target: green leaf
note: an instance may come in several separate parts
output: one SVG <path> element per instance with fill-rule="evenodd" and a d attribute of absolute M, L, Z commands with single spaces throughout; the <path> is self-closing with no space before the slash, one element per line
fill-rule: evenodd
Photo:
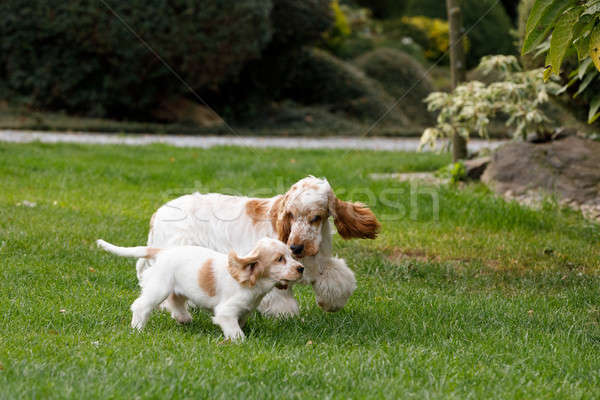
<path fill-rule="evenodd" d="M 577 70 L 577 75 L 579 80 L 583 79 L 589 67 L 592 63 L 591 57 L 590 59 L 589 57 L 579 64 L 579 66 Z"/>
<path fill-rule="evenodd" d="M 590 124 L 596 121 L 600 116 L 600 112 L 597 111 L 600 109 L 600 95 L 597 95 L 592 101 L 590 105 L 590 107 L 588 115 L 588 123 Z"/>
<path fill-rule="evenodd" d="M 584 6 L 586 9 L 583 14 L 584 15 L 593 15 L 599 13 L 600 13 L 600 0 L 594 0 L 586 3 Z"/>
<path fill-rule="evenodd" d="M 553 31 L 548 55 L 546 63 L 551 69 L 551 73 L 558 75 L 566 52 L 571 43 L 573 35 L 573 28 L 581 13 L 582 9 L 581 7 L 574 7 L 560 16 Z"/>
<path fill-rule="evenodd" d="M 583 36 L 576 40 L 573 43 L 577 51 L 578 59 L 580 61 L 583 59 L 587 58 L 589 55 L 589 45 L 590 37 L 588 36 Z"/>
<path fill-rule="evenodd" d="M 570 6 L 575 4 L 575 0 L 536 0 L 532 9 L 529 15 L 526 27 L 526 34 L 522 50 L 522 54 L 530 53 L 537 45 L 547 37 L 554 23 L 561 14 Z"/>
<path fill-rule="evenodd" d="M 589 34 L 594 27 L 595 19 L 588 15 L 581 15 L 573 30 L 573 43 L 577 51 L 579 61 L 589 56 Z"/>
<path fill-rule="evenodd" d="M 600 25 L 597 25 L 593 30 L 590 35 L 589 50 L 589 54 L 593 61 L 596 67 L 600 72 Z"/>
<path fill-rule="evenodd" d="M 539 23 L 544 12 L 547 8 L 551 6 L 553 0 L 536 0 L 533 5 L 529 14 L 526 25 L 524 45 L 523 44 L 522 54 L 525 54 L 531 50 L 535 45 L 531 45 L 527 46 L 525 44 L 529 38 L 532 33 Z"/>
<path fill-rule="evenodd" d="M 587 74 L 585 78 L 579 87 L 578 90 L 573 97 L 574 98 L 575 98 L 579 95 L 585 91 L 585 90 L 598 74 L 598 72 L 594 70 L 592 70 L 592 72 Z"/>

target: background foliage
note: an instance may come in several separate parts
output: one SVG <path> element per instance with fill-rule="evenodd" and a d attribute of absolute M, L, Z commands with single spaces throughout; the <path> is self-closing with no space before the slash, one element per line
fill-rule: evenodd
<path fill-rule="evenodd" d="M 426 77 L 424 71 L 435 72 L 430 63 L 445 64 L 448 44 L 444 5 L 436 1 L 338 0 L 224 0 L 183 0 L 116 3 L 111 0 L 107 3 L 142 38 L 213 108 L 232 125 L 253 125 L 266 115 L 273 121 L 281 121 L 283 127 L 307 123 L 310 128 L 314 119 L 322 124 L 359 127 L 379 119 L 399 96 L 411 100 L 401 101 L 383 121 L 383 125 L 420 132 L 430 118 L 420 101 L 435 87 L 444 89 L 445 81 Z M 58 111 L 76 115 L 133 120 L 161 120 L 160 108 L 184 95 L 193 102 L 198 101 L 188 90 L 101 2 L 77 0 L 72 3 L 8 0 L 0 4 L 0 98 L 37 111 Z M 488 1 L 463 0 L 466 27 L 475 23 L 474 14 L 490 11 L 469 33 L 469 66 L 475 66 L 481 54 L 513 51 L 509 30 L 510 20 L 501 5 L 485 10 Z M 405 97 L 409 82 L 418 83 Z"/>
<path fill-rule="evenodd" d="M 57 0 L 7 0 L 0 3 L 0 14 L 3 22 L 0 26 L 0 81 L 4 82 L 2 89 L 7 97 L 21 96 L 24 102 L 43 108 L 60 109 L 96 116 L 143 117 L 165 97 L 181 93 L 186 90 L 158 60 L 98 1 L 82 0 L 65 2 Z M 214 86 L 237 74 L 248 60 L 259 57 L 261 51 L 271 38 L 273 27 L 270 21 L 271 0 L 202 0 L 144 1 L 134 0 L 126 2 L 111 2 L 112 8 L 168 63 L 177 67 L 177 71 L 193 87 Z"/>
<path fill-rule="evenodd" d="M 600 117 L 600 94 L 595 90 L 586 90 L 599 75 L 600 67 L 600 26 L 598 22 L 600 18 L 600 0 L 589 0 L 581 2 L 536 0 L 531 6 L 525 30 L 522 49 L 523 54 L 532 53 L 536 48 L 547 53 L 545 64 L 544 78 L 548 79 L 551 75 L 559 75 L 563 62 L 569 53 L 582 63 L 576 68 L 568 72 L 568 83 L 564 86 L 564 91 L 576 84 L 578 88 L 574 95 L 575 98 L 582 93 L 589 106 L 587 121 L 591 124 Z M 550 35 L 549 42 L 545 39 Z"/>

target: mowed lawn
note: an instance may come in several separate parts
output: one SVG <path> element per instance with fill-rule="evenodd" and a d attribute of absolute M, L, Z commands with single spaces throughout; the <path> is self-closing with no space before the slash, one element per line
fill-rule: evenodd
<path fill-rule="evenodd" d="M 26 144 L 0 144 L 0 399 L 191 398 L 499 398 L 600 398 L 600 227 L 549 203 L 537 212 L 497 199 L 479 184 L 461 189 L 446 187 L 436 190 L 438 213 L 429 187 L 414 187 L 391 180 L 373 181 L 367 175 L 375 173 L 435 170 L 449 162 L 449 157 L 429 154 L 225 148 L 207 150 L 174 148 L 160 145 L 137 147 Z M 179 326 L 165 313 L 155 312 L 144 333 L 131 333 L 129 306 L 139 293 L 133 260 L 120 258 L 99 251 L 93 242 L 99 237 L 121 245 L 145 244 L 150 214 L 168 199 L 194 190 L 269 195 L 279 193 L 307 174 L 327 177 L 340 198 L 368 202 L 384 224 L 378 240 L 342 241 L 336 234 L 334 248 L 356 272 L 359 287 L 342 312 L 328 314 L 319 310 L 310 287 L 296 288 L 301 304 L 301 317 L 275 321 L 254 314 L 246 327 L 247 341 L 241 344 L 223 343 L 221 332 L 203 312 L 197 311 L 190 326 Z M 36 203 L 35 207 L 17 205 L 25 200 Z"/>

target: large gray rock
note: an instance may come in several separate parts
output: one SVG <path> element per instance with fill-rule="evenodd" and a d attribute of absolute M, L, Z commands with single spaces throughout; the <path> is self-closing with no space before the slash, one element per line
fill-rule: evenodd
<path fill-rule="evenodd" d="M 594 204 L 600 202 L 600 142 L 583 139 L 576 136 L 569 136 L 561 140 L 538 144 L 523 142 L 511 142 L 497 149 L 492 156 L 492 160 L 482 176 L 482 180 L 494 189 L 497 193 L 504 194 L 508 192 L 516 194 L 525 193 L 532 190 L 541 190 L 556 194 L 559 199 L 565 201 L 570 201 L 580 204 Z"/>
<path fill-rule="evenodd" d="M 487 167 L 491 161 L 491 157 L 487 156 L 483 156 L 485 157 L 480 157 L 464 161 L 463 163 L 465 167 L 465 171 L 467 178 L 475 180 L 479 180 Z"/>

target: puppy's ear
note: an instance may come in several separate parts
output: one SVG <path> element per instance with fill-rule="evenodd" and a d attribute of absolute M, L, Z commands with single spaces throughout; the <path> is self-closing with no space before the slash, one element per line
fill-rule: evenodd
<path fill-rule="evenodd" d="M 250 287 L 255 285 L 262 272 L 262 270 L 259 264 L 259 258 L 258 251 L 255 250 L 246 256 L 244 257 L 238 257 L 236 253 L 232 250 L 228 256 L 228 270 L 232 277 L 242 285 Z"/>
<path fill-rule="evenodd" d="M 334 196 L 331 202 L 330 212 L 334 218 L 334 223 L 341 237 L 345 239 L 356 238 L 367 238 L 372 239 L 376 238 L 380 228 L 380 224 L 376 217 L 368 207 L 362 203 L 356 202 L 355 203 L 343 201 Z"/>
<path fill-rule="evenodd" d="M 277 234 L 280 241 L 287 243 L 291 230 L 291 219 L 290 215 L 286 211 L 286 202 L 288 198 L 288 194 L 287 194 L 276 199 L 270 211 L 270 215 L 273 229 Z"/>

